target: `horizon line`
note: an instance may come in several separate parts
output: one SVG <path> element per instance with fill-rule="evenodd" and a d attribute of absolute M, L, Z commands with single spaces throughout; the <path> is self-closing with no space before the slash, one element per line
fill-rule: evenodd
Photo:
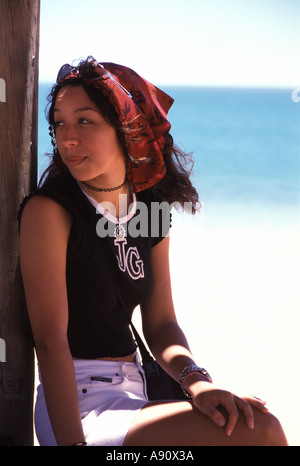
<path fill-rule="evenodd" d="M 155 86 L 161 87 L 178 88 L 203 89 L 230 90 L 245 90 L 282 91 L 290 91 L 300 86 L 289 84 L 281 85 L 277 85 L 269 84 L 271 85 L 263 84 L 226 84 L 222 83 L 218 84 L 192 83 L 172 83 L 162 82 L 160 83 L 155 83 Z M 56 83 L 54 82 L 41 79 L 38 82 L 39 85 L 53 86 Z"/>

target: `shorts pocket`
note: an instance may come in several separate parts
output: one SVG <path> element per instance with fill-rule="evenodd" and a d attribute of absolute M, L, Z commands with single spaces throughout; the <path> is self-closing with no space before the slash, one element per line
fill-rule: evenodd
<path fill-rule="evenodd" d="M 83 394 L 85 394 L 91 390 L 92 391 L 99 390 L 112 387 L 113 386 L 119 385 L 123 382 L 124 378 L 120 375 L 116 373 L 117 374 L 108 374 L 104 373 L 102 374 L 92 375 L 84 379 L 77 382 L 78 391 Z"/>
<path fill-rule="evenodd" d="M 100 375 L 92 375 L 84 379 L 77 383 L 78 393 L 80 412 L 82 418 L 86 416 L 90 411 L 92 411 L 109 396 L 112 394 L 114 387 L 117 387 L 121 385 L 123 381 L 123 377 L 119 375 L 104 374 Z"/>
<path fill-rule="evenodd" d="M 91 376 L 89 381 L 91 387 L 95 387 L 99 388 L 104 387 L 108 387 L 121 384 L 123 382 L 124 378 L 124 377 L 116 373 L 115 375 L 110 375 L 112 374 L 106 375 L 107 374 L 97 375 L 93 375 Z"/>

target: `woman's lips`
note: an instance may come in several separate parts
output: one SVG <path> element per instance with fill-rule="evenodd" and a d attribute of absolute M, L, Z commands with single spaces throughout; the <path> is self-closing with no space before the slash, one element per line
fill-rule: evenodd
<path fill-rule="evenodd" d="M 81 157 L 67 157 L 66 160 L 66 164 L 71 168 L 75 167 L 79 165 L 84 161 L 85 161 L 87 157 L 85 156 Z"/>

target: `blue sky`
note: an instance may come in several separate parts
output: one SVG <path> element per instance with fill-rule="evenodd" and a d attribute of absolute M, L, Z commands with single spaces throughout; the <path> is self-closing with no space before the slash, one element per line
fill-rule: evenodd
<path fill-rule="evenodd" d="M 158 85 L 237 86 L 242 87 L 283 87 L 294 88 L 300 85 L 300 61 L 299 57 L 300 43 L 300 0 L 126 0 L 103 1 L 99 0 L 41 0 L 40 63 L 40 82 L 51 82 L 55 80 L 58 68 L 64 63 L 92 55 L 99 61 L 111 61 L 129 66 L 147 79 Z"/>

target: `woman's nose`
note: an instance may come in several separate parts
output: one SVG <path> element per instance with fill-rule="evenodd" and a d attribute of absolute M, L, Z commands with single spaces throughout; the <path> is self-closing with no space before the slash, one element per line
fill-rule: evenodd
<path fill-rule="evenodd" d="M 67 148 L 74 147 L 78 145 L 80 141 L 77 133 L 74 128 L 70 128 L 65 127 L 63 131 L 63 133 L 61 139 L 62 144 Z"/>

